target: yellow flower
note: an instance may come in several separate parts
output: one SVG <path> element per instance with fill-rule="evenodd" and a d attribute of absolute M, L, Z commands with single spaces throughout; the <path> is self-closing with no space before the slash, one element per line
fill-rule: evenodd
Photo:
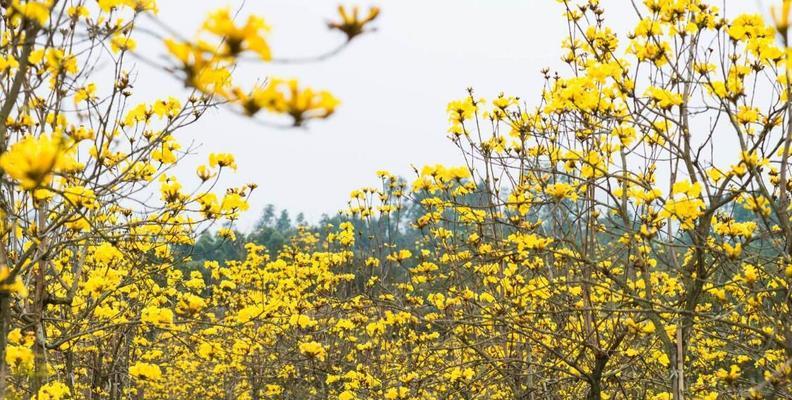
<path fill-rule="evenodd" d="M 748 264 L 744 264 L 742 270 L 742 278 L 746 283 L 751 284 L 758 280 L 758 273 L 757 269 L 754 265 Z"/>
<path fill-rule="evenodd" d="M 395 388 L 390 388 L 386 391 L 384 395 L 385 399 L 390 400 L 408 398 L 410 392 L 408 388 L 399 386 L 401 387 Z"/>
<path fill-rule="evenodd" d="M 652 355 L 653 359 L 663 366 L 666 367 L 670 364 L 670 360 L 667 355 L 663 352 L 658 350 L 653 350 Z"/>
<path fill-rule="evenodd" d="M 86 18 L 90 16 L 90 10 L 86 7 L 82 5 L 77 6 L 69 6 L 67 10 L 68 16 L 76 19 L 79 18 Z"/>
<path fill-rule="evenodd" d="M 166 99 L 161 99 L 157 101 L 153 104 L 152 112 L 160 118 L 168 117 L 173 118 L 177 116 L 182 109 L 181 102 L 176 97 L 170 96 Z"/>
<path fill-rule="evenodd" d="M 137 42 L 132 38 L 128 35 L 122 34 L 116 34 L 111 38 L 110 43 L 111 50 L 113 53 L 117 53 L 121 51 L 134 51 L 137 46 Z"/>
<path fill-rule="evenodd" d="M 205 165 L 201 165 L 197 168 L 196 172 L 199 178 L 204 182 L 210 179 L 214 176 L 214 173 Z"/>
<path fill-rule="evenodd" d="M 85 101 L 92 101 L 96 99 L 96 83 L 90 83 L 85 86 L 77 90 L 74 95 L 74 102 L 79 103 Z"/>
<path fill-rule="evenodd" d="M 237 323 L 243 324 L 251 321 L 261 316 L 264 312 L 262 306 L 256 305 L 251 305 L 239 310 L 236 316 Z M 227 280 L 222 282 L 228 282 Z"/>
<path fill-rule="evenodd" d="M 163 164 L 174 164 L 178 160 L 177 155 L 177 151 L 182 147 L 171 134 L 164 136 L 159 144 L 151 154 L 151 158 L 156 161 L 158 161 Z"/>
<path fill-rule="evenodd" d="M 741 255 L 742 251 L 742 245 L 741 243 L 737 243 L 733 246 L 729 243 L 723 243 L 722 247 L 727 256 L 733 259 L 738 257 Z"/>
<path fill-rule="evenodd" d="M 517 245 L 517 249 L 521 252 L 527 250 L 540 250 L 544 249 L 553 242 L 553 238 L 544 238 L 535 234 L 524 234 L 516 233 L 508 236 L 509 241 Z"/>
<path fill-rule="evenodd" d="M 15 69 L 19 67 L 19 62 L 13 56 L 9 54 L 10 55 L 0 55 L 0 73 L 10 69 Z"/>
<path fill-rule="evenodd" d="M 168 39 L 163 41 L 169 53 L 177 59 L 181 64 L 181 69 L 185 74 L 185 82 L 188 86 L 196 88 L 205 93 L 215 94 L 223 96 L 227 96 L 227 90 L 231 83 L 231 75 L 228 63 L 223 63 L 206 56 L 206 52 L 211 52 L 214 48 Z"/>
<path fill-rule="evenodd" d="M 471 368 L 467 368 L 455 367 L 448 372 L 444 374 L 444 378 L 448 380 L 453 383 L 464 381 L 470 381 L 475 375 L 475 371 Z"/>
<path fill-rule="evenodd" d="M 275 384 L 267 384 L 266 386 L 265 384 L 264 395 L 266 396 L 273 397 L 282 394 L 284 388 L 279 385 Z"/>
<path fill-rule="evenodd" d="M 756 213 L 758 213 L 764 216 L 769 216 L 771 213 L 770 201 L 765 197 L 760 195 L 746 194 L 737 199 L 737 202 L 743 205 L 747 209 Z"/>
<path fill-rule="evenodd" d="M 735 18 L 731 25 L 728 28 L 728 34 L 735 41 L 747 38 L 755 38 L 767 36 L 772 36 L 772 28 L 768 28 L 764 23 L 762 16 L 757 14 L 742 14 Z"/>
<path fill-rule="evenodd" d="M 776 28 L 782 36 L 785 36 L 789 25 L 790 9 L 792 5 L 792 0 L 782 0 L 782 5 L 780 9 L 775 5 L 771 5 L 771 15 Z"/>
<path fill-rule="evenodd" d="M 19 0 L 13 0 L 12 5 L 11 6 L 15 14 L 19 14 L 24 18 L 35 22 L 39 25 L 42 26 L 46 25 L 49 20 L 50 9 L 52 8 L 53 2 L 52 0 L 39 1 L 29 0 L 23 2 Z"/>
<path fill-rule="evenodd" d="M 158 365 L 142 362 L 138 362 L 133 365 L 129 367 L 129 373 L 133 378 L 141 380 L 150 381 L 159 381 L 162 377 L 162 371 Z"/>
<path fill-rule="evenodd" d="M 45 49 L 41 48 L 32 51 L 28 59 L 31 64 L 39 64 L 43 62 L 46 65 L 47 71 L 56 76 L 62 73 L 75 74 L 78 72 L 77 58 L 72 54 L 68 54 L 62 49 L 49 47 Z"/>
<path fill-rule="evenodd" d="M 726 175 L 721 171 L 715 167 L 711 167 L 713 168 L 710 168 L 706 171 L 707 175 L 711 181 L 717 184 L 720 180 L 724 179 Z"/>
<path fill-rule="evenodd" d="M 206 301 L 202 298 L 196 295 L 188 293 L 180 299 L 176 309 L 179 314 L 186 315 L 193 315 L 199 312 L 206 307 Z"/>
<path fill-rule="evenodd" d="M 674 106 L 682 105 L 683 101 L 682 95 L 665 90 L 660 88 L 654 87 L 650 87 L 647 91 L 647 93 L 652 100 L 662 109 L 668 110 Z"/>
<path fill-rule="evenodd" d="M 231 214 L 235 214 L 241 211 L 248 210 L 249 206 L 246 200 L 238 193 L 232 193 L 227 193 L 223 198 L 221 204 L 221 209 L 223 212 L 227 212 Z"/>
<path fill-rule="evenodd" d="M 463 99 L 452 101 L 447 105 L 447 110 L 449 117 L 449 122 L 456 124 L 460 124 L 466 120 L 472 118 L 477 109 L 476 103 L 472 97 L 469 96 Z"/>
<path fill-rule="evenodd" d="M 307 315 L 301 314 L 296 314 L 291 316 L 289 320 L 289 324 L 295 326 L 299 326 L 300 329 L 307 329 L 316 326 L 317 322 Z"/>
<path fill-rule="evenodd" d="M 546 193 L 557 200 L 568 199 L 575 201 L 578 197 L 577 193 L 574 188 L 570 185 L 566 183 L 556 183 L 547 186 L 545 190 Z"/>
<path fill-rule="evenodd" d="M 0 267 L 0 293 L 8 293 L 15 294 L 21 297 L 27 297 L 28 292 L 21 276 L 11 277 L 11 271 L 5 264 Z"/>
<path fill-rule="evenodd" d="M 40 388 L 37 395 L 36 400 L 58 400 L 70 398 L 71 394 L 68 386 L 60 382 L 54 381 L 56 382 L 51 382 L 44 385 Z"/>
<path fill-rule="evenodd" d="M 91 271 L 88 279 L 85 284 L 84 288 L 91 296 L 95 298 L 107 291 L 116 288 L 121 281 L 122 275 L 119 271 L 113 268 L 109 268 L 105 269 L 99 269 Z"/>
<path fill-rule="evenodd" d="M 93 251 L 93 261 L 103 266 L 108 266 L 112 263 L 118 262 L 123 259 L 123 253 L 110 243 L 104 242 L 92 249 Z"/>
<path fill-rule="evenodd" d="M 412 253 L 408 250 L 407 249 L 403 249 L 386 256 L 387 260 L 395 262 L 401 262 L 408 259 L 412 257 Z"/>
<path fill-rule="evenodd" d="M 164 308 L 160 308 L 155 306 L 150 306 L 143 309 L 141 315 L 141 321 L 145 323 L 149 323 L 155 326 L 162 327 L 167 327 L 173 324 L 173 318 L 174 316 L 172 311 L 168 309 Z"/>
<path fill-rule="evenodd" d="M 234 21 L 229 8 L 224 8 L 211 13 L 204 23 L 203 27 L 206 31 L 223 38 L 225 52 L 222 55 L 235 56 L 241 52 L 247 50 L 257 53 L 261 59 L 267 61 L 272 58 L 270 48 L 264 36 L 270 31 L 270 28 L 263 19 L 257 16 L 249 16 L 244 26 L 238 27 Z"/>
<path fill-rule="evenodd" d="M 715 372 L 716 377 L 727 382 L 733 382 L 737 380 L 741 375 L 741 370 L 739 366 L 732 364 L 730 367 L 729 372 L 721 368 Z"/>
<path fill-rule="evenodd" d="M 704 203 L 702 200 L 694 198 L 689 198 L 675 199 L 673 198 L 666 201 L 659 215 L 662 218 L 672 217 L 680 221 L 683 229 L 693 229 L 696 218 L 702 215 L 704 208 Z"/>
<path fill-rule="evenodd" d="M 8 333 L 8 342 L 12 344 L 20 344 L 20 343 L 22 339 L 21 329 L 20 328 L 16 328 L 14 329 Z"/>
<path fill-rule="evenodd" d="M 359 17 L 359 8 L 355 6 L 350 10 L 339 4 L 338 11 L 341 21 L 337 22 L 332 22 L 327 25 L 332 29 L 336 29 L 342 32 L 347 36 L 347 40 L 351 40 L 361 34 L 365 31 L 365 26 L 377 18 L 380 12 L 379 7 L 370 7 L 365 17 Z"/>
<path fill-rule="evenodd" d="M 23 370 L 28 370 L 32 368 L 34 360 L 34 355 L 31 349 L 27 347 L 19 345 L 11 345 L 6 347 L 5 362 L 14 369 Z"/>
<path fill-rule="evenodd" d="M 94 193 L 91 189 L 86 188 L 82 186 L 70 186 L 64 190 L 64 197 L 68 200 L 70 204 L 76 208 L 96 209 L 99 206 Z"/>
<path fill-rule="evenodd" d="M 672 186 L 672 194 L 683 194 L 689 197 L 698 197 L 701 192 L 701 185 L 697 182 L 693 184 L 688 180 L 682 180 L 675 182 Z"/>
<path fill-rule="evenodd" d="M 233 155 L 228 153 L 211 153 L 209 156 L 209 165 L 214 168 L 219 166 L 220 168 L 227 167 L 231 168 L 236 170 L 237 166 Z"/>
<path fill-rule="evenodd" d="M 226 227 L 218 229 L 217 233 L 216 233 L 219 238 L 222 238 L 231 241 L 235 241 L 236 239 L 236 235 L 235 233 L 232 229 Z"/>
<path fill-rule="evenodd" d="M 754 107 L 744 106 L 740 106 L 738 112 L 736 116 L 738 121 L 743 124 L 753 123 L 759 120 L 760 115 L 758 109 Z"/>
<path fill-rule="evenodd" d="M 38 137 L 32 136 L 26 136 L 11 146 L 9 150 L 0 156 L 0 167 L 12 178 L 18 181 L 21 187 L 26 190 L 32 190 L 43 184 L 48 184 L 53 172 L 57 172 L 59 168 L 69 165 L 70 157 L 65 154 L 61 141 L 56 137 L 44 135 Z"/>
<path fill-rule="evenodd" d="M 301 353 L 311 358 L 314 358 L 320 361 L 324 361 L 326 356 L 326 351 L 322 344 L 318 342 L 314 341 L 304 342 L 299 343 L 298 348 Z"/>
<path fill-rule="evenodd" d="M 156 0 L 97 0 L 98 5 L 102 11 L 109 12 L 122 6 L 128 7 L 138 12 L 149 11 L 156 14 L 158 11 Z"/>
<path fill-rule="evenodd" d="M 356 395 L 351 391 L 347 390 L 341 392 L 338 397 L 338 400 L 353 400 L 357 399 Z"/>
<path fill-rule="evenodd" d="M 283 114 L 290 117 L 294 126 L 301 126 L 307 121 L 313 119 L 324 119 L 333 114 L 340 103 L 340 101 L 328 91 L 322 90 L 318 91 L 309 87 L 301 87 L 296 79 L 286 79 L 272 78 L 266 87 L 254 89 L 250 95 L 243 95 L 240 90 L 235 91 L 235 100 L 241 102 L 249 115 L 255 114 L 258 110 L 263 109 L 276 113 Z"/>

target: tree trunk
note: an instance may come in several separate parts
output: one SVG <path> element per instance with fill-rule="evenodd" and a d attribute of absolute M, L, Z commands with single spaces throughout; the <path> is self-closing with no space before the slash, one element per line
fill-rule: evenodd
<path fill-rule="evenodd" d="M 5 355 L 10 322 L 10 295 L 4 292 L 0 294 L 0 399 L 5 398 L 6 382 L 8 372 L 8 368 L 5 361 Z"/>

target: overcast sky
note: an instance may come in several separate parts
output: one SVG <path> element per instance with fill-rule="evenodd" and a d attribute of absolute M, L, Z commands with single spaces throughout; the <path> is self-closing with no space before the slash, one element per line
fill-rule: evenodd
<path fill-rule="evenodd" d="M 447 120 L 445 109 L 449 100 L 465 96 L 465 89 L 472 86 L 481 97 L 492 98 L 502 91 L 532 101 L 538 96 L 542 80 L 539 72 L 543 67 L 560 68 L 560 46 L 566 30 L 561 5 L 555 0 L 384 0 L 374 3 L 383 8 L 377 32 L 359 38 L 341 54 L 324 62 L 290 66 L 261 64 L 245 67 L 235 74 L 235 79 L 251 83 L 268 76 L 295 77 L 305 84 L 331 90 L 343 103 L 331 120 L 315 122 L 306 130 L 280 130 L 267 128 L 221 109 L 212 113 L 182 133 L 181 140 L 203 144 L 179 173 L 192 176 L 195 166 L 204 162 L 210 152 L 229 152 L 235 154 L 240 170 L 225 180 L 228 184 L 257 183 L 259 188 L 251 200 L 251 209 L 240 223 L 240 228 L 249 228 L 268 202 L 295 213 L 302 211 L 310 221 L 315 221 L 324 213 L 332 214 L 345 206 L 351 190 L 377 183 L 375 171 L 382 169 L 410 178 L 413 174 L 411 166 L 437 163 L 456 164 L 460 159 L 454 146 L 446 139 Z M 253 12 L 264 17 L 273 28 L 271 42 L 275 58 L 307 56 L 333 48 L 343 38 L 325 28 L 325 20 L 336 17 L 337 0 L 249 0 L 243 5 L 241 17 Z M 239 7 L 242 1 L 169 1 L 160 1 L 160 18 L 180 32 L 193 33 L 210 10 L 223 6 Z M 604 0 L 608 18 L 618 31 L 634 21 L 629 0 Z M 179 84 L 162 75 L 142 68 L 137 87 L 157 93 L 179 89 Z M 757 10 L 754 0 L 726 0 L 728 15 L 745 10 Z"/>

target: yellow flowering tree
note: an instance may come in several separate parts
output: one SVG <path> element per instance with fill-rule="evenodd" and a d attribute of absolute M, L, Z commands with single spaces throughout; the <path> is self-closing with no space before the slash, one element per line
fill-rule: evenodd
<path fill-rule="evenodd" d="M 210 14 L 193 40 L 166 36 L 167 70 L 191 90 L 186 99 L 167 95 L 155 102 L 128 106 L 133 84 L 123 60 L 137 54 L 135 21 L 156 16 L 156 4 L 146 1 L 55 2 L 14 0 L 5 10 L 0 75 L 5 83 L 0 116 L 0 167 L 2 171 L 0 271 L 0 389 L 5 397 L 47 399 L 89 398 L 334 399 L 655 399 L 790 398 L 792 381 L 792 186 L 789 169 L 792 141 L 788 29 L 792 1 L 781 0 L 770 8 L 771 20 L 758 15 L 727 16 L 707 0 L 635 1 L 635 25 L 624 34 L 607 27 L 608 14 L 598 0 L 558 0 L 570 32 L 562 43 L 567 71 L 542 71 L 545 86 L 535 98 L 499 94 L 489 101 L 470 93 L 448 104 L 449 138 L 463 156 L 463 166 L 422 166 L 411 183 L 380 170 L 381 185 L 352 191 L 349 207 L 327 225 L 298 227 L 280 251 L 247 242 L 241 259 L 190 261 L 195 234 L 213 223 L 237 220 L 255 184 L 215 191 L 221 175 L 237 168 L 232 154 L 212 153 L 188 186 L 169 172 L 185 156 L 175 133 L 218 104 L 254 118 L 267 111 L 297 126 L 332 115 L 338 102 L 331 94 L 306 88 L 295 80 L 273 78 L 264 86 L 242 89 L 229 71 L 241 60 L 274 61 L 267 39 L 269 26 L 258 16 L 237 19 L 225 8 Z M 314 59 L 328 57 L 365 31 L 378 12 L 340 8 L 340 21 L 328 25 L 344 35 L 344 45 Z M 92 67 L 108 56 L 115 66 L 112 84 L 105 88 L 90 79 Z M 227 226 L 216 236 L 237 243 L 246 239 Z"/>
<path fill-rule="evenodd" d="M 225 8 L 209 14 L 193 41 L 178 38 L 158 16 L 155 0 L 15 0 L 3 3 L 0 30 L 0 241 L 0 398 L 40 399 L 95 398 L 152 398 L 168 391 L 168 357 L 173 356 L 161 343 L 184 344 L 218 317 L 217 312 L 228 305 L 210 294 L 201 271 L 183 271 L 195 234 L 218 222 L 234 222 L 247 207 L 247 198 L 256 185 L 220 189 L 220 176 L 237 168 L 232 154 L 212 154 L 191 182 L 181 183 L 172 170 L 189 152 L 176 136 L 217 105 L 253 117 L 261 109 L 284 117 L 294 126 L 331 116 L 339 102 L 330 92 L 310 89 L 294 80 L 271 79 L 266 85 L 245 89 L 232 79 L 231 69 L 248 56 L 262 63 L 277 61 L 268 44 L 269 27 L 260 16 L 236 17 Z M 159 100 L 134 104 L 135 61 L 155 59 L 158 51 L 166 56 L 162 65 L 151 64 L 185 83 L 188 90 L 182 94 L 159 93 Z M 343 46 L 366 30 L 379 11 L 374 7 L 366 18 L 341 6 L 339 23 L 330 26 L 343 35 Z M 153 55 L 136 45 L 142 34 L 161 38 L 164 46 Z M 159 32 L 143 24 L 144 19 L 156 22 Z"/>
<path fill-rule="evenodd" d="M 383 188 L 355 192 L 349 214 L 377 222 L 404 209 L 406 201 L 421 205 L 413 224 L 425 234 L 413 251 L 394 249 L 386 239 L 375 257 L 374 300 L 379 309 L 407 311 L 438 339 L 409 350 L 439 356 L 423 369 L 413 369 L 423 383 L 437 378 L 435 398 L 783 398 L 788 397 L 792 363 L 790 320 L 790 188 L 788 173 L 790 143 L 787 32 L 790 4 L 787 0 L 774 7 L 772 24 L 756 14 L 726 19 L 715 4 L 696 0 L 644 1 L 636 5 L 637 24 L 624 36 L 607 27 L 607 11 L 596 1 L 560 1 L 571 32 L 562 44 L 570 73 L 543 71 L 546 85 L 534 102 L 502 94 L 489 101 L 470 95 L 448 105 L 450 140 L 459 147 L 467 162 L 461 167 L 428 166 L 419 171 L 408 197 L 385 179 Z M 407 362 L 404 354 L 390 354 L 395 363 Z"/>

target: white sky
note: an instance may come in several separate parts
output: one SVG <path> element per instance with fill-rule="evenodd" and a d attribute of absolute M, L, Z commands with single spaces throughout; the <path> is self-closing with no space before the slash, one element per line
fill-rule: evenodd
<path fill-rule="evenodd" d="M 266 64 L 243 67 L 234 78 L 249 83 L 268 76 L 295 77 L 305 84 L 331 90 L 343 103 L 331 120 L 315 122 L 306 130 L 280 130 L 268 128 L 223 110 L 211 113 L 181 134 L 180 141 L 203 144 L 178 174 L 193 177 L 195 165 L 206 162 L 209 152 L 230 152 L 236 156 L 239 172 L 226 176 L 225 183 L 235 185 L 255 181 L 259 186 L 251 201 L 251 208 L 238 226 L 243 229 L 250 227 L 268 202 L 293 213 L 303 211 L 310 222 L 345 207 L 350 190 L 378 183 L 374 171 L 384 169 L 409 178 L 414 176 L 410 166 L 439 163 L 457 164 L 460 160 L 455 147 L 446 137 L 447 121 L 445 110 L 449 100 L 464 97 L 466 87 L 473 87 L 481 97 L 492 98 L 501 91 L 535 102 L 543 81 L 539 72 L 543 67 L 560 68 L 560 44 L 567 30 L 561 7 L 555 0 L 379 0 L 383 12 L 376 23 L 378 31 L 360 38 L 337 57 L 320 63 L 287 66 Z M 325 21 L 336 16 L 336 0 L 247 0 L 240 17 L 253 13 L 263 16 L 273 27 L 271 42 L 275 59 L 316 54 L 332 48 L 342 40 L 341 35 L 327 31 Z M 162 0 L 160 18 L 175 29 L 190 37 L 210 10 L 229 5 L 236 10 L 242 1 L 187 0 Z M 156 96 L 179 90 L 179 83 L 158 72 L 140 67 L 137 87 Z M 635 21 L 629 0 L 606 0 L 606 19 L 620 32 Z M 756 11 L 756 2 L 749 0 L 725 0 L 729 16 L 738 11 Z M 162 48 L 145 49 L 146 54 L 162 54 Z"/>

